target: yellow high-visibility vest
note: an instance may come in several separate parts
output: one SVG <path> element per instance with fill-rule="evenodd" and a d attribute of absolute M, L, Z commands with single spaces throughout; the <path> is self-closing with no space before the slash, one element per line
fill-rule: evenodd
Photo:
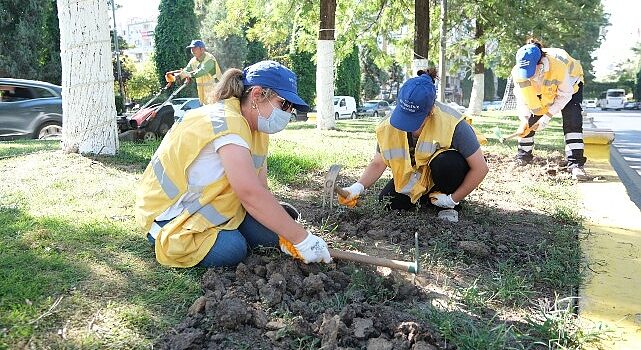
<path fill-rule="evenodd" d="M 545 48 L 543 49 L 549 62 L 549 70 L 544 73 L 542 85 L 535 84 L 529 79 L 519 78 L 517 71 L 518 67 L 515 66 L 512 71 L 512 76 L 515 84 L 518 84 L 523 100 L 534 115 L 545 115 L 548 111 L 548 107 L 552 105 L 557 95 L 558 85 L 562 83 L 567 73 L 569 73 L 570 77 L 577 78 L 577 82 L 574 86 L 574 94 L 579 90 L 578 82 L 584 82 L 583 70 L 579 61 L 571 57 L 565 50 L 556 48 Z"/>
<path fill-rule="evenodd" d="M 257 175 L 266 160 L 269 138 L 267 134 L 251 130 L 246 120 L 240 113 L 240 101 L 234 97 L 224 101 L 188 112 L 181 121 L 176 123 L 165 137 L 143 174 L 136 192 L 136 216 L 137 222 L 146 234 L 157 217 L 175 203 L 187 192 L 198 194 L 198 198 L 185 204 L 184 211 L 164 226 L 157 235 L 155 242 L 156 259 L 163 265 L 175 267 L 191 267 L 200 262 L 214 245 L 219 231 L 236 229 L 244 219 L 246 213 L 225 175 L 209 185 L 199 188 L 188 185 L 187 169 L 207 145 L 217 138 L 229 134 L 239 135 L 249 145 Z"/>
<path fill-rule="evenodd" d="M 188 64 L 190 71 L 196 71 L 202 63 L 203 64 L 209 60 L 213 60 L 215 63 L 215 71 L 206 74 L 200 77 L 195 78 L 199 100 L 204 105 L 213 103 L 213 92 L 216 84 L 221 78 L 222 73 L 217 61 L 213 55 L 208 52 L 204 52 L 205 57 L 202 62 L 198 61 L 196 57 L 192 57 Z"/>
<path fill-rule="evenodd" d="M 416 203 L 421 196 L 427 193 L 434 185 L 430 172 L 429 163 L 434 157 L 442 152 L 451 148 L 454 131 L 459 122 L 464 120 L 464 116 L 452 108 L 437 101 L 422 130 L 417 142 L 415 150 L 415 166 L 412 166 L 411 162 L 407 137 L 407 132 L 397 129 L 390 124 L 389 117 L 376 127 L 376 134 L 381 154 L 386 165 L 391 168 L 396 192 L 408 195 L 412 203 Z"/>

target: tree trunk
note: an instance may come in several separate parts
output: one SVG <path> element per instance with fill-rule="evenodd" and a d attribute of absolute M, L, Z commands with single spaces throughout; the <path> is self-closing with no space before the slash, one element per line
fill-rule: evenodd
<path fill-rule="evenodd" d="M 333 106 L 334 86 L 334 38 L 335 22 L 336 0 L 321 0 L 320 9 L 320 23 L 319 36 L 317 46 L 317 60 L 318 60 L 316 81 L 317 97 L 317 128 L 324 130 L 335 128 L 335 123 Z"/>
<path fill-rule="evenodd" d="M 482 110 L 482 105 L 484 98 L 484 73 L 485 69 L 483 60 L 485 55 L 485 44 L 482 40 L 483 32 L 482 24 L 478 18 L 476 24 L 475 40 L 479 43 L 475 51 L 475 57 L 473 83 L 469 107 L 468 105 L 467 113 L 471 115 L 480 115 Z"/>
<path fill-rule="evenodd" d="M 114 155 L 119 147 L 116 126 L 116 111 L 114 99 L 114 83 L 110 45 L 108 6 L 107 1 L 57 0 L 60 31 L 62 71 L 63 121 L 62 150 L 69 153 Z"/>
<path fill-rule="evenodd" d="M 415 22 L 414 45 L 414 58 L 412 64 L 412 71 L 409 76 L 414 76 L 419 69 L 424 70 L 428 68 L 429 62 L 428 63 L 429 45 L 429 0 L 415 0 Z"/>
<path fill-rule="evenodd" d="M 440 42 L 439 65 L 439 85 L 438 83 L 439 90 L 437 98 L 440 102 L 445 102 L 446 99 L 445 94 L 446 83 L 447 79 L 446 66 L 446 44 L 447 4 L 447 0 L 441 0 L 441 16 L 440 20 L 441 24 L 440 33 Z"/>

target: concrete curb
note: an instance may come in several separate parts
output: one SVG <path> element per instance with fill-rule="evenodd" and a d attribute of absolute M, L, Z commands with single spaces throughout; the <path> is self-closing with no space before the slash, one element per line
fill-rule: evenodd
<path fill-rule="evenodd" d="M 623 181 L 621 182 L 628 182 L 633 185 L 626 188 L 630 199 L 639 207 L 641 207 L 641 176 L 628 165 L 619 151 L 616 146 L 611 148 L 610 155 L 610 161 L 613 167 L 619 176 Z"/>

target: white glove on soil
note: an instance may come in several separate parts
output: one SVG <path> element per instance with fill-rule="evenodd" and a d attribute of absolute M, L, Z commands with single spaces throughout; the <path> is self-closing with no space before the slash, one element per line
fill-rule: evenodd
<path fill-rule="evenodd" d="M 551 117 L 547 115 L 543 115 L 535 124 L 532 128 L 537 131 L 540 131 L 546 128 L 548 125 L 551 119 Z"/>
<path fill-rule="evenodd" d="M 452 194 L 448 195 L 438 192 L 434 192 L 429 194 L 430 201 L 432 204 L 442 208 L 446 208 L 451 209 L 455 207 L 455 206 L 459 204 L 458 202 L 454 202 L 451 196 L 451 195 Z"/>
<path fill-rule="evenodd" d="M 349 201 L 359 196 L 364 190 L 364 185 L 358 182 L 355 182 L 355 183 L 348 187 L 343 188 L 343 190 L 347 191 L 351 194 L 345 199 Z"/>
<path fill-rule="evenodd" d="M 332 259 L 329 253 L 326 242 L 320 237 L 313 234 L 308 231 L 308 236 L 301 242 L 297 244 L 292 244 L 281 237 L 280 240 L 280 247 L 283 252 L 295 258 L 300 259 L 305 263 L 320 262 L 330 263 Z"/>

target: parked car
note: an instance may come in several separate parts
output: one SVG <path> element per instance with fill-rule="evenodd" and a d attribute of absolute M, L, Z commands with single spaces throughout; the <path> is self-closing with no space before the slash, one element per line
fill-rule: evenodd
<path fill-rule="evenodd" d="M 200 102 L 199 98 L 176 98 L 171 101 L 174 111 L 174 116 L 175 120 L 180 120 L 188 110 L 198 108 L 202 106 Z"/>
<path fill-rule="evenodd" d="M 498 110 L 500 109 L 502 105 L 502 101 L 500 100 L 496 100 L 498 101 L 483 101 L 483 105 L 482 110 L 489 111 Z"/>
<path fill-rule="evenodd" d="M 60 138 L 62 131 L 62 107 L 61 86 L 39 81 L 7 78 L 0 78 L 0 138 L 28 138 L 43 139 Z"/>
<path fill-rule="evenodd" d="M 641 108 L 641 102 L 629 101 L 627 102 L 625 102 L 624 105 L 623 109 L 630 110 L 640 110 Z"/>
<path fill-rule="evenodd" d="M 307 121 L 308 117 L 308 112 L 304 112 L 296 110 L 297 109 L 292 109 L 292 111 L 290 121 Z M 310 110 L 311 112 L 311 107 Z"/>
<path fill-rule="evenodd" d="M 355 99 L 351 96 L 334 96 L 333 99 L 334 111 L 335 119 L 350 118 L 355 119 L 357 115 L 356 104 Z"/>
<path fill-rule="evenodd" d="M 384 100 L 368 100 L 361 106 L 357 109 L 358 116 L 365 117 L 372 117 L 376 118 L 380 116 L 384 116 L 388 114 L 391 110 L 390 106 L 388 102 Z"/>
<path fill-rule="evenodd" d="M 452 101 L 446 104 L 448 105 L 456 110 L 460 113 L 463 114 L 466 112 L 467 108 L 458 104 L 458 103 Z"/>
<path fill-rule="evenodd" d="M 597 99 L 585 99 L 584 102 L 585 107 L 588 108 L 597 108 Z"/>

